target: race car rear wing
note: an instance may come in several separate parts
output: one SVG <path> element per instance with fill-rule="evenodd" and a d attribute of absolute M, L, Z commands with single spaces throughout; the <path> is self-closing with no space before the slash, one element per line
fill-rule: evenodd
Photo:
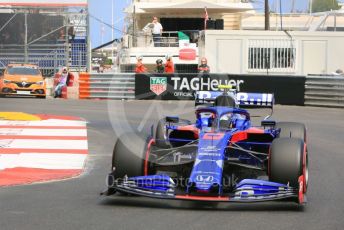
<path fill-rule="evenodd" d="M 253 93 L 239 92 L 237 93 L 233 90 L 229 92 L 225 92 L 226 95 L 233 97 L 236 102 L 237 107 L 241 107 L 243 108 L 247 107 L 260 108 L 269 108 L 273 109 L 274 101 L 274 96 L 273 94 L 263 93 Z M 198 91 L 195 95 L 195 106 L 202 105 L 214 105 L 215 99 L 219 96 L 224 94 L 224 92 L 220 91 Z"/>

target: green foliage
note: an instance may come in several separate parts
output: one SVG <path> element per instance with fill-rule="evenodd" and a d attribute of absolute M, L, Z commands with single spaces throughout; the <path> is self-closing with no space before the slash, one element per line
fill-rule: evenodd
<path fill-rule="evenodd" d="M 334 10 L 338 10 L 340 7 L 337 0 L 313 0 L 312 11 L 313 12 L 321 12 Z"/>
<path fill-rule="evenodd" d="M 112 64 L 112 59 L 105 59 L 107 60 L 103 63 L 106 65 L 112 65 L 113 63 Z"/>

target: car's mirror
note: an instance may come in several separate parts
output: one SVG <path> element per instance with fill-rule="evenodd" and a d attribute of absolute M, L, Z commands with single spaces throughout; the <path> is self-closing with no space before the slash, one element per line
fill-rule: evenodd
<path fill-rule="evenodd" d="M 167 122 L 176 123 L 180 122 L 179 121 L 179 117 L 177 117 L 167 116 L 166 119 Z"/>
<path fill-rule="evenodd" d="M 276 123 L 276 121 L 270 120 L 264 120 L 261 122 L 261 126 L 266 127 L 275 127 Z"/>

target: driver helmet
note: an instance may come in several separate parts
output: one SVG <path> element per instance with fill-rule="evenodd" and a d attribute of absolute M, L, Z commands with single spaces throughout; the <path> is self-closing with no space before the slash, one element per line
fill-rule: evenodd
<path fill-rule="evenodd" d="M 229 113 L 224 115 L 220 118 L 220 127 L 225 128 L 235 128 L 236 124 L 235 126 L 235 117 L 233 113 Z"/>

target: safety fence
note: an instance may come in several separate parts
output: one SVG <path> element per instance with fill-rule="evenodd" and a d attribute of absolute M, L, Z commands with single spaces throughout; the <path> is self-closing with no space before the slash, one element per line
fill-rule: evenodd
<path fill-rule="evenodd" d="M 339 107 L 344 108 L 344 76 L 316 76 L 312 75 L 306 77 L 305 96 L 305 105 L 312 106 L 335 107 Z"/>
<path fill-rule="evenodd" d="M 175 69 L 175 73 L 190 73 L 197 74 L 198 72 L 198 65 L 196 64 L 174 64 Z M 136 64 L 124 64 L 120 66 L 120 69 L 121 73 L 130 73 L 134 74 L 135 72 Z M 156 66 L 150 65 L 144 65 L 148 68 L 148 72 L 154 73 Z M 160 57 L 160 59 L 164 59 L 164 57 Z M 144 56 L 143 58 L 145 58 Z"/>
<path fill-rule="evenodd" d="M 200 90 L 217 90 L 217 86 L 223 84 L 230 84 L 236 87 L 239 91 L 246 92 L 258 92 L 275 93 L 276 103 L 287 105 L 304 105 L 305 80 L 305 76 L 275 76 L 241 75 L 215 74 L 206 75 L 200 74 L 130 74 L 121 73 L 119 74 L 107 73 L 102 74 L 96 73 L 80 73 L 78 81 L 79 88 L 78 93 L 80 99 L 115 99 L 120 100 L 124 99 L 165 100 L 194 100 L 194 92 Z"/>
<path fill-rule="evenodd" d="M 195 91 L 217 91 L 219 85 L 231 85 L 240 92 L 249 92 L 253 93 L 257 92 L 270 93 L 274 94 L 275 98 L 277 104 L 290 105 L 304 105 L 305 81 L 305 76 L 280 76 L 254 75 L 208 74 L 138 74 L 135 81 L 136 87 L 135 91 L 136 99 L 155 100 L 195 100 Z"/>
<path fill-rule="evenodd" d="M 276 104 L 289 105 L 301 105 L 331 107 L 340 107 L 344 108 L 344 76 L 280 76 L 236 75 L 215 74 L 207 75 L 181 74 L 168 75 L 164 74 L 150 74 L 146 75 L 142 74 L 138 75 L 122 73 L 118 74 L 109 73 L 99 74 L 80 73 L 77 85 L 77 92 L 78 96 L 72 98 L 89 99 L 113 99 L 117 100 L 136 99 L 173 100 L 193 100 L 194 96 L 193 92 L 199 90 L 214 90 L 220 84 L 229 84 L 233 85 L 239 90 L 243 92 L 260 92 L 275 93 Z M 68 95 L 74 93 L 68 91 Z"/>
<path fill-rule="evenodd" d="M 84 40 L 77 43 L 75 42 L 67 44 L 34 44 L 27 47 L 27 49 L 22 45 L 0 45 L 0 69 L 4 69 L 8 64 L 13 63 L 27 63 L 34 64 L 38 65 L 44 76 L 52 76 L 63 66 L 67 66 L 71 69 L 79 71 L 85 71 L 87 63 L 87 46 Z"/>
<path fill-rule="evenodd" d="M 13 5 L 8 0 L 9 4 L 2 6 L 0 14 L 0 71 L 4 69 L 9 63 L 28 63 L 38 65 L 44 76 L 51 77 L 63 66 L 67 66 L 72 70 L 79 72 L 87 70 L 88 58 L 88 44 L 87 37 L 89 28 L 87 19 L 88 13 L 86 9 L 82 7 L 62 7 L 57 6 L 52 8 L 38 5 L 36 6 L 19 6 Z"/>
<path fill-rule="evenodd" d="M 97 74 L 81 73 L 79 76 L 79 98 L 82 99 L 119 99 L 117 100 L 124 99 L 135 99 L 135 75 L 131 74 Z"/>
<path fill-rule="evenodd" d="M 130 35 L 126 35 L 123 40 L 123 46 L 128 48 L 137 47 L 179 47 L 178 37 L 178 33 L 175 31 L 171 31 L 173 32 L 164 32 L 159 36 L 155 38 L 154 39 L 151 33 L 143 32 L 137 32 L 134 36 Z"/>

